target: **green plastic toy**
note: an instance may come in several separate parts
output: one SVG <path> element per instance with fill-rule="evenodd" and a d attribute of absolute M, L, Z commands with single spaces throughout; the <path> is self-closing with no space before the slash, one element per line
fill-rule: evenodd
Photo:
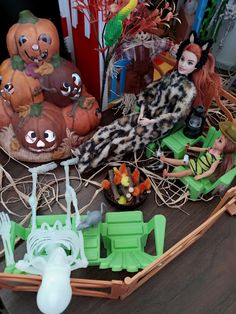
<path fill-rule="evenodd" d="M 102 269 L 110 268 L 114 271 L 120 271 L 125 269 L 130 272 L 136 272 L 139 268 L 143 269 L 163 254 L 165 233 L 166 220 L 163 215 L 156 215 L 147 223 L 143 223 L 143 213 L 140 211 L 129 211 L 125 212 L 114 212 L 106 213 L 105 222 L 83 230 L 85 256 L 87 257 L 89 266 L 98 266 Z M 11 220 L 11 245 L 14 253 L 14 244 L 17 237 L 25 241 L 30 233 L 31 229 L 30 227 L 25 228 Z M 38 229 L 44 222 L 52 226 L 58 221 L 62 222 L 63 226 L 66 222 L 66 215 L 38 215 L 36 221 Z M 152 255 L 145 253 L 144 249 L 147 242 L 148 236 L 154 230 L 156 255 Z M 22 274 L 13 264 L 9 267 L 6 267 L 4 271 L 9 273 Z M 106 250 L 106 258 L 100 258 L 101 246 L 101 240 Z M 72 230 L 76 231 L 75 220 L 75 216 L 72 219 Z M 81 215 L 81 221 L 86 220 L 86 215 Z"/>
<path fill-rule="evenodd" d="M 219 178 L 215 182 L 211 182 L 208 178 L 204 178 L 200 180 L 196 180 L 191 176 L 187 176 L 179 178 L 178 179 L 187 186 L 190 194 L 189 196 L 191 200 L 198 200 L 201 196 L 206 194 L 214 190 L 217 186 L 221 185 L 226 188 L 231 184 L 236 175 L 236 169 L 235 165 L 232 169 Z M 188 142 L 185 137 L 180 130 L 177 135 L 175 134 L 169 136 L 168 143 L 170 149 L 174 152 L 175 158 L 181 159 L 184 155 L 185 151 L 185 146 Z M 207 133 L 206 137 L 201 136 L 195 143 L 199 141 L 203 143 L 202 147 L 211 147 L 216 139 L 220 136 L 221 132 L 220 130 L 218 131 L 212 126 Z M 184 166 L 179 166 L 174 168 L 173 172 L 182 171 L 186 169 Z M 235 164 L 236 166 L 236 153 L 234 156 Z M 176 142 L 177 146 L 173 144 Z M 192 144 L 189 145 L 194 145 L 194 143 Z M 175 148 L 178 147 L 178 149 Z"/>
<path fill-rule="evenodd" d="M 174 153 L 174 158 L 179 159 L 180 159 L 184 156 L 185 152 L 185 145 L 188 144 L 191 146 L 192 146 L 199 142 L 203 142 L 204 141 L 204 137 L 202 135 L 196 138 L 191 139 L 191 138 L 186 137 L 183 132 L 183 129 L 181 129 L 174 133 L 173 133 L 166 137 L 162 139 L 161 144 L 161 148 L 162 150 L 169 149 Z"/>
<path fill-rule="evenodd" d="M 107 253 L 107 257 L 100 260 L 100 268 L 105 269 L 110 268 L 114 271 L 121 271 L 123 268 L 130 272 L 136 272 L 139 268 L 143 269 L 163 254 L 166 219 L 163 215 L 156 215 L 147 223 L 143 223 L 143 215 L 141 211 L 128 212 L 114 212 L 106 214 L 106 220 L 101 229 L 103 242 Z M 156 251 L 156 255 L 152 256 L 144 251 L 148 236 L 152 231 L 154 231 Z"/>
<path fill-rule="evenodd" d="M 105 223 L 101 222 L 103 210 L 103 202 L 100 211 L 87 212 L 87 215 L 80 216 L 77 197 L 74 189 L 70 184 L 69 167 L 77 163 L 78 158 L 73 158 L 60 163 L 64 167 L 66 188 L 65 196 L 66 204 L 66 215 L 37 215 L 37 202 L 36 191 L 38 174 L 42 174 L 56 168 L 57 164 L 55 162 L 28 169 L 32 174 L 32 191 L 29 201 L 32 210 L 32 214 L 30 226 L 26 228 L 14 222 L 10 221 L 8 214 L 0 211 L 0 235 L 2 238 L 5 251 L 5 259 L 6 265 L 5 272 L 14 273 L 26 273 L 42 275 L 42 284 L 39 290 L 41 294 L 47 296 L 47 289 L 41 288 L 50 285 L 51 277 L 55 278 L 60 276 L 55 271 L 66 273 L 66 277 L 64 281 L 69 283 L 70 276 L 70 272 L 79 268 L 84 268 L 88 266 L 98 266 L 101 268 L 110 268 L 114 271 L 118 271 L 124 269 L 131 272 L 138 271 L 138 269 L 146 267 L 163 253 L 166 220 L 164 216 L 160 215 L 156 215 L 147 223 L 143 223 L 143 214 L 139 211 L 106 213 Z M 16 262 L 14 256 L 15 242 L 18 237 L 26 242 L 26 253 L 23 258 Z M 144 248 L 147 242 L 148 234 L 152 231 L 154 231 L 156 249 L 156 255 L 153 256 L 144 252 Z M 106 250 L 106 258 L 100 258 L 101 246 L 102 242 Z M 75 214 L 71 215 L 72 207 L 74 208 Z"/>

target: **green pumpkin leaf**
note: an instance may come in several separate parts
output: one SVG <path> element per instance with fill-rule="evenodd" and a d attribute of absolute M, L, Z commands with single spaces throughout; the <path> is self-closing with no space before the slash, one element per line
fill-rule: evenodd
<path fill-rule="evenodd" d="M 38 18 L 29 10 L 24 10 L 20 12 L 19 15 L 18 23 L 23 24 L 29 23 L 34 24 L 36 24 L 38 22 L 39 18 Z"/>
<path fill-rule="evenodd" d="M 63 60 L 60 56 L 59 54 L 56 54 L 52 56 L 51 60 L 51 64 L 52 64 L 54 68 L 57 68 L 61 66 Z"/>
<path fill-rule="evenodd" d="M 23 71 L 25 67 L 24 62 L 20 56 L 18 55 L 14 55 L 11 59 L 11 65 L 13 70 L 16 70 Z"/>
<path fill-rule="evenodd" d="M 86 97 L 84 96 L 80 96 L 76 104 L 80 106 L 79 107 L 83 108 L 83 105 Z"/>
<path fill-rule="evenodd" d="M 40 103 L 36 104 L 33 104 L 31 107 L 30 114 L 28 114 L 32 117 L 39 117 L 41 114 L 43 109 L 43 105 Z"/>

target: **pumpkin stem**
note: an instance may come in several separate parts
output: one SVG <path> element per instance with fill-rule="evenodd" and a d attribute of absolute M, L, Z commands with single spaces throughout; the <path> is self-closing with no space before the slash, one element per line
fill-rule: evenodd
<path fill-rule="evenodd" d="M 14 55 L 11 59 L 11 66 L 13 70 L 16 70 L 23 71 L 25 67 L 24 65 L 24 61 L 22 59 L 19 55 Z"/>
<path fill-rule="evenodd" d="M 28 114 L 32 117 L 39 117 L 41 115 L 43 108 L 42 104 L 40 103 L 36 104 L 31 105 L 30 114 Z"/>
<path fill-rule="evenodd" d="M 55 54 L 51 59 L 51 63 L 55 69 L 56 68 L 57 68 L 61 66 L 62 62 L 63 59 L 61 58 L 59 54 Z"/>
<path fill-rule="evenodd" d="M 29 10 L 24 10 L 20 12 L 19 15 L 18 23 L 23 24 L 29 23 L 34 24 L 36 24 L 38 22 L 39 18 L 38 18 Z"/>

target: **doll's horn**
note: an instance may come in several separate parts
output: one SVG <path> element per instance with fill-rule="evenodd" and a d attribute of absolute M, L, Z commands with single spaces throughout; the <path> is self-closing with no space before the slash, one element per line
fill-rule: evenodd
<path fill-rule="evenodd" d="M 209 43 L 205 43 L 202 47 L 202 51 L 207 50 L 209 45 Z"/>
<path fill-rule="evenodd" d="M 189 39 L 190 43 L 194 43 L 194 39 L 195 39 L 194 33 L 191 34 Z"/>

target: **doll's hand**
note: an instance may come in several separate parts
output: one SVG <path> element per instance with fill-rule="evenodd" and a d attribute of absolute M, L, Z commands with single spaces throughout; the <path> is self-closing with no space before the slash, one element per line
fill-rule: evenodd
<path fill-rule="evenodd" d="M 176 44 L 170 48 L 169 52 L 172 57 L 176 58 L 176 55 L 179 48 L 179 46 L 180 45 Z"/>
<path fill-rule="evenodd" d="M 155 122 L 155 120 L 153 119 L 143 118 L 139 118 L 138 120 L 138 124 L 142 126 L 146 126 Z"/>
<path fill-rule="evenodd" d="M 197 175 L 193 177 L 195 178 L 194 179 L 197 181 L 201 179 L 202 179 L 201 175 Z"/>

